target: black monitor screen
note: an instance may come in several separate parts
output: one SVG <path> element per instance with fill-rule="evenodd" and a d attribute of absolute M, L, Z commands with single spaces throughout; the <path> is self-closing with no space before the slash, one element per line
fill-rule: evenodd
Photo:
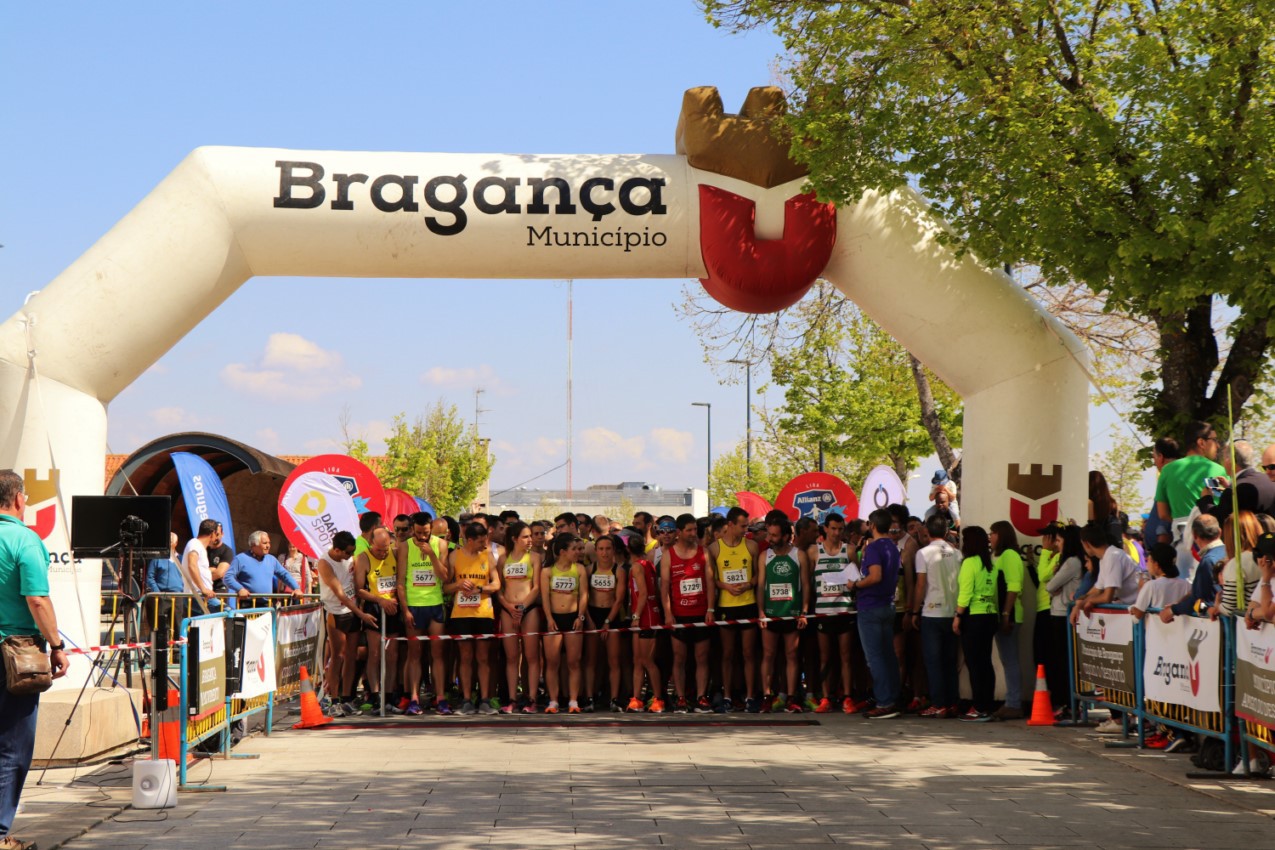
<path fill-rule="evenodd" d="M 121 555 L 121 541 L 128 542 L 137 554 L 154 552 L 158 556 L 168 555 L 170 548 L 170 532 L 172 505 L 170 496 L 90 496 L 74 495 L 72 499 L 71 546 L 75 557 L 95 557 L 107 551 L 109 556 Z M 131 516 L 142 522 L 131 521 L 124 523 Z"/>

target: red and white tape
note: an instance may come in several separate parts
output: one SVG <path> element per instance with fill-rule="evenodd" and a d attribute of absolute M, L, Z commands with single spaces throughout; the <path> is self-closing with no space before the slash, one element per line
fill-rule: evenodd
<path fill-rule="evenodd" d="M 64 650 L 69 654 L 93 654 L 103 652 L 122 650 L 133 650 L 148 649 L 152 646 L 150 642 L 142 643 L 128 643 L 83 647 L 69 647 Z M 187 639 L 177 639 L 170 642 L 170 646 L 186 643 Z"/>
<path fill-rule="evenodd" d="M 521 637 L 603 634 L 614 632 L 670 631 L 686 629 L 740 625 L 755 625 L 762 622 L 791 621 L 802 619 L 809 621 L 819 618 L 850 616 L 857 612 L 844 612 L 775 617 L 735 619 L 716 619 L 712 622 L 679 623 L 670 626 L 663 624 L 646 627 L 634 626 L 606 629 L 591 629 L 547 631 L 520 633 L 502 633 L 471 635 L 418 635 L 414 637 L 398 636 L 383 639 L 383 643 L 390 640 L 407 641 L 457 641 L 497 639 Z"/>

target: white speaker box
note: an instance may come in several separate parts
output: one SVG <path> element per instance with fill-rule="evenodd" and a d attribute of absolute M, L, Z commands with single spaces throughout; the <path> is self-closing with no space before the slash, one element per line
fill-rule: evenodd
<path fill-rule="evenodd" d="M 168 759 L 161 760 L 136 760 L 133 766 L 132 804 L 135 809 L 156 809 L 177 807 L 177 786 L 175 761 Z"/>

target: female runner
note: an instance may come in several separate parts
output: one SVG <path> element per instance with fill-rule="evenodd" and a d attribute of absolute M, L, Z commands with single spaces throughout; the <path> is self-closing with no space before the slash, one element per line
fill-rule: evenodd
<path fill-rule="evenodd" d="M 536 710 L 536 692 L 539 684 L 541 664 L 539 631 L 542 623 L 540 588 L 539 584 L 541 556 L 531 550 L 532 534 L 530 526 L 520 521 L 511 524 L 507 530 L 505 557 L 500 565 L 503 582 L 499 596 L 501 633 L 509 636 L 502 638 L 504 652 L 509 701 L 501 707 L 501 713 L 510 714 L 519 711 L 532 715 Z M 527 672 L 521 703 L 518 697 L 519 673 L 525 658 Z"/>

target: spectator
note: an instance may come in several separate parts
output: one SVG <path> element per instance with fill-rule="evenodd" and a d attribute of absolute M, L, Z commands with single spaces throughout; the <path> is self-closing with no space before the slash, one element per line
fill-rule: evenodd
<path fill-rule="evenodd" d="M 219 532 L 220 524 L 211 519 L 204 519 L 199 524 L 196 535 L 187 543 L 182 556 L 185 583 L 191 592 L 201 597 L 206 611 L 219 611 L 222 605 L 215 597 L 212 574 L 208 554 L 208 547 Z"/>
<path fill-rule="evenodd" d="M 1253 599 L 1261 576 L 1253 550 L 1263 531 L 1254 514 L 1246 510 L 1228 518 L 1222 526 L 1222 537 L 1227 559 L 1219 571 L 1218 577 L 1221 587 L 1215 604 L 1209 613 L 1213 620 L 1218 616 L 1234 616 L 1237 612 L 1246 610 L 1249 600 Z M 1235 551 L 1237 519 L 1239 527 L 1239 552 Z M 1242 591 L 1239 585 L 1242 573 Z"/>
<path fill-rule="evenodd" d="M 1082 544 L 1080 528 L 1074 525 L 1067 525 L 1056 532 L 1050 544 L 1057 552 L 1053 576 L 1046 583 L 1046 589 L 1050 596 L 1049 626 L 1050 636 L 1045 656 L 1047 682 L 1055 709 L 1056 716 L 1061 716 L 1060 707 L 1069 706 L 1070 672 L 1068 657 L 1068 643 L 1070 639 L 1067 618 L 1070 606 L 1079 588 L 1088 560 Z"/>
<path fill-rule="evenodd" d="M 957 604 L 961 554 L 944 539 L 950 528 L 947 519 L 940 515 L 932 515 L 925 521 L 930 540 L 916 555 L 916 586 L 912 625 L 921 632 L 922 650 L 930 688 L 931 706 L 921 711 L 919 716 L 939 718 L 956 717 L 959 696 L 958 663 L 959 638 L 951 628 Z"/>
<path fill-rule="evenodd" d="M 38 536 L 23 523 L 27 499 L 23 486 L 23 478 L 10 469 L 0 472 L 0 639 L 18 635 L 42 637 L 48 645 L 53 678 L 64 676 L 69 663 L 59 633 L 53 606 L 48 594 L 49 553 Z M 36 734 L 39 694 L 16 695 L 0 685 L 0 727 L 3 731 L 3 753 L 0 757 L 0 847 L 16 850 L 34 849 L 34 845 L 18 840 L 11 835 L 12 824 L 32 758 Z M 4 667 L 0 664 L 0 680 L 4 675 Z"/>
<path fill-rule="evenodd" d="M 857 594 L 859 635 L 872 677 L 877 706 L 866 714 L 869 719 L 891 719 L 899 716 L 900 684 L 898 658 L 893 650 L 894 602 L 900 571 L 899 547 L 890 536 L 893 519 L 889 510 L 877 509 L 868 516 L 873 538 L 865 549 L 860 571 L 863 576 L 853 584 Z"/>
<path fill-rule="evenodd" d="M 1176 439 L 1169 437 L 1161 437 L 1155 441 L 1153 451 L 1153 462 L 1158 475 L 1165 465 L 1182 456 Z M 1156 543 L 1162 531 L 1171 538 L 1171 527 L 1160 520 L 1154 500 L 1143 526 L 1143 540 L 1144 546 L 1148 547 Z"/>
<path fill-rule="evenodd" d="M 1211 495 L 1201 498 L 1200 511 L 1210 513 L 1223 523 L 1230 517 L 1236 501 L 1240 510 L 1269 515 L 1275 514 L 1275 481 L 1258 469 L 1255 449 L 1247 440 L 1236 440 L 1220 449 L 1219 459 L 1234 483 L 1233 488 L 1228 488 L 1219 494 L 1214 505 Z"/>
<path fill-rule="evenodd" d="M 1262 574 L 1262 581 L 1259 587 L 1257 598 L 1251 606 L 1247 622 L 1248 628 L 1256 628 L 1259 620 L 1270 622 L 1275 620 L 1275 596 L 1272 591 L 1272 581 L 1275 577 L 1275 534 L 1266 531 L 1258 539 L 1254 549 L 1258 566 Z"/>
<path fill-rule="evenodd" d="M 170 533 L 170 554 L 168 558 L 156 558 L 149 561 L 147 567 L 145 584 L 147 593 L 182 593 L 185 589 L 180 566 L 180 562 L 177 552 L 178 537 L 176 533 Z"/>
<path fill-rule="evenodd" d="M 1109 486 L 1102 472 L 1091 469 L 1088 480 L 1088 518 L 1090 522 L 1095 522 L 1106 530 L 1110 545 L 1123 547 L 1123 529 L 1120 519 L 1119 507 L 1111 495 Z"/>
<path fill-rule="evenodd" d="M 1094 587 L 1081 601 L 1077 608 L 1089 614 L 1095 606 L 1105 604 L 1130 605 L 1136 600 L 1138 588 L 1138 572 L 1132 561 L 1122 548 L 1110 545 L 1105 528 L 1090 522 L 1081 531 L 1082 545 L 1089 556 L 1098 559 L 1098 575 Z"/>
<path fill-rule="evenodd" d="M 1005 580 L 1006 597 L 999 601 L 1000 627 L 994 639 L 1006 679 L 1006 696 L 1004 704 L 995 713 L 996 718 L 1001 720 L 1020 719 L 1024 716 L 1022 706 L 1022 679 L 1018 641 L 1018 631 L 1023 619 L 1022 595 L 1024 587 L 1024 565 L 1019 551 L 1016 533 L 1011 523 L 1003 520 L 991 524 L 989 538 L 995 568 Z"/>
<path fill-rule="evenodd" d="M 994 566 L 988 534 L 979 525 L 964 528 L 962 546 L 963 561 L 959 571 L 957 605 L 952 630 L 960 637 L 972 690 L 972 706 L 960 719 L 971 722 L 986 722 L 991 720 L 995 688 L 995 674 L 991 654 L 1000 619 L 998 615 L 998 573 Z"/>
<path fill-rule="evenodd" d="M 1198 501 L 1207 491 L 1205 483 L 1208 479 L 1225 475 L 1225 469 L 1215 462 L 1219 443 L 1215 429 L 1207 422 L 1195 421 L 1186 428 L 1182 445 L 1184 456 L 1163 466 L 1156 487 L 1156 508 L 1161 524 L 1158 533 L 1158 542 L 1171 542 L 1178 550 L 1178 565 L 1181 576 L 1190 574 L 1192 565 L 1190 517 Z"/>
<path fill-rule="evenodd" d="M 275 557 L 270 554 L 271 541 L 267 532 L 259 530 L 249 535 L 249 551 L 236 556 L 225 574 L 224 579 L 227 588 L 242 600 L 254 595 L 268 595 L 273 593 L 276 580 L 288 587 L 293 596 L 299 596 L 301 592 L 299 584 Z"/>
<path fill-rule="evenodd" d="M 1138 592 L 1137 598 L 1130 608 L 1130 612 L 1139 621 L 1153 608 L 1163 609 L 1178 602 L 1190 593 L 1191 586 L 1186 580 L 1179 578 L 1176 563 L 1176 552 L 1169 544 L 1158 543 L 1153 546 L 1148 554 L 1148 572 L 1153 578 L 1144 583 Z"/>
<path fill-rule="evenodd" d="M 1226 549 L 1221 539 L 1221 528 L 1215 517 L 1206 514 L 1196 517 L 1191 526 L 1191 533 L 1195 548 L 1200 554 L 1199 564 L 1195 567 L 1191 582 L 1192 588 L 1188 596 L 1166 609 L 1162 609 L 1160 615 L 1163 622 L 1172 622 L 1174 615 L 1203 615 L 1214 602 L 1221 588 L 1216 578 L 1218 570 L 1225 559 Z"/>
<path fill-rule="evenodd" d="M 283 564 L 289 573 L 296 580 L 303 591 L 308 593 L 313 592 L 314 579 L 311 561 L 298 548 L 295 544 L 289 542 L 286 557 Z"/>

